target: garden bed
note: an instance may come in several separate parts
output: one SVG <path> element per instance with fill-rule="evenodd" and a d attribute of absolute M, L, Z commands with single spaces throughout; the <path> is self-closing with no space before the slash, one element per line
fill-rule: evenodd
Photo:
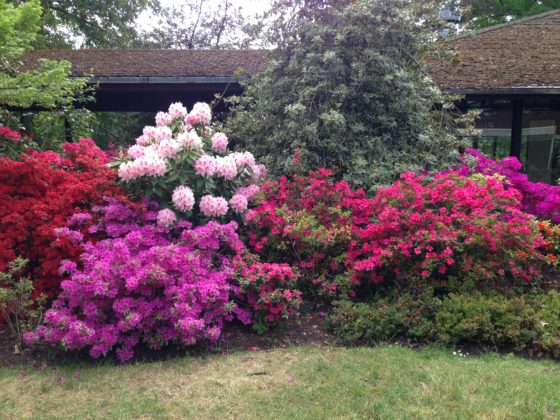
<path fill-rule="evenodd" d="M 334 336 L 327 331 L 324 313 L 320 310 L 313 311 L 305 307 L 298 320 L 290 320 L 271 331 L 262 335 L 256 334 L 250 327 L 237 322 L 229 324 L 224 328 L 221 338 L 214 352 L 221 353 L 230 353 L 241 350 L 268 350 L 298 345 L 304 345 L 317 347 L 329 345 L 334 342 Z M 18 354 L 14 354 L 16 343 L 9 335 L 7 331 L 1 331 L 0 336 L 0 366 L 9 367 L 23 367 L 73 363 L 90 361 L 91 358 L 86 351 L 77 351 L 65 352 L 58 347 L 44 345 L 26 348 Z M 141 347 L 135 360 L 160 360 L 188 354 L 203 354 L 208 352 L 207 348 L 201 346 L 187 349 L 179 346 L 171 345 L 157 351 L 154 351 Z"/>

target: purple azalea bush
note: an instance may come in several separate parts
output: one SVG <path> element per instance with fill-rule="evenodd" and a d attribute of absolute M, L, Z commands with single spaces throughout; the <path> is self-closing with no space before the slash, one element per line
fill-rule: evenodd
<path fill-rule="evenodd" d="M 463 175 L 467 175 L 474 172 L 486 175 L 500 175 L 505 177 L 508 185 L 518 190 L 522 195 L 521 210 L 534 215 L 541 219 L 549 220 L 555 223 L 560 223 L 560 186 L 555 186 L 540 182 L 533 182 L 529 180 L 527 174 L 521 173 L 522 163 L 515 157 L 507 157 L 500 161 L 495 161 L 485 156 L 477 150 L 470 148 L 465 151 L 464 160 L 465 163 L 459 171 Z"/>
<path fill-rule="evenodd" d="M 250 313 L 237 307 L 231 298 L 236 294 L 231 261 L 242 245 L 237 235 L 235 221 L 224 225 L 212 220 L 203 226 L 193 227 L 186 221 L 178 222 L 172 230 L 156 224 L 157 210 L 153 207 L 144 213 L 114 201 L 109 201 L 107 205 L 95 209 L 99 214 L 99 221 L 89 226 L 90 233 L 102 233 L 106 239 L 84 244 L 84 251 L 80 265 L 70 261 L 63 262 L 60 269 L 69 276 L 61 285 L 62 291 L 50 310 L 46 312 L 44 325 L 25 336 L 28 342 L 44 341 L 63 345 L 67 349 L 89 348 L 90 355 L 96 358 L 116 348 L 117 357 L 122 361 L 132 359 L 135 345 L 143 341 L 155 350 L 172 341 L 190 345 L 200 342 L 215 343 L 218 339 L 224 322 L 237 315 L 246 322 L 250 320 Z M 65 234 L 77 236 L 70 231 Z"/>

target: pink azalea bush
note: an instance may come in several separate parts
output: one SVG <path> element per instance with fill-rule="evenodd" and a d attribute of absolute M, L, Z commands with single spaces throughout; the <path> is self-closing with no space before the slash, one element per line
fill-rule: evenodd
<path fill-rule="evenodd" d="M 260 262 L 255 256 L 245 253 L 234 258 L 235 273 L 240 287 L 238 296 L 250 309 L 253 314 L 252 319 L 254 329 L 258 332 L 263 333 L 283 319 L 288 319 L 297 315 L 299 306 L 302 301 L 301 294 L 297 289 L 299 278 L 299 272 L 287 264 L 267 263 Z"/>
<path fill-rule="evenodd" d="M 352 190 L 347 182 L 341 181 L 336 182 L 331 179 L 332 171 L 327 169 L 320 169 L 305 175 L 296 174 L 290 178 L 284 176 L 262 185 L 262 198 L 247 215 L 246 224 L 250 246 L 264 261 L 288 263 L 298 268 L 301 273 L 300 288 L 305 294 L 330 298 L 337 295 L 341 287 L 345 288 L 347 281 L 346 261 L 348 248 L 352 239 L 352 228 L 360 210 L 367 202 L 364 190 Z"/>
<path fill-rule="evenodd" d="M 144 214 L 111 200 L 107 205 L 94 209 L 102 215 L 99 223 L 90 224 L 88 231 L 95 234 L 103 233 L 108 238 L 95 242 L 85 243 L 80 266 L 72 261 L 62 262 L 61 271 L 69 277 L 60 284 L 62 291 L 45 317 L 45 324 L 35 332 L 25 335 L 28 342 L 44 341 L 63 345 L 67 349 L 89 348 L 90 356 L 97 358 L 116 348 L 117 357 L 122 361 L 132 359 L 136 344 L 144 341 L 152 348 L 159 348 L 172 341 L 190 345 L 200 342 L 216 343 L 225 320 L 231 320 L 236 312 L 245 320 L 250 318 L 250 312 L 236 307 L 232 299 L 236 290 L 231 259 L 242 246 L 237 235 L 235 222 L 222 224 L 212 221 L 203 226 L 193 227 L 186 221 L 178 222 L 173 230 L 160 226 L 158 213 L 152 209 Z M 76 235 L 69 229 L 61 234 Z"/>
<path fill-rule="evenodd" d="M 356 236 L 349 249 L 349 265 L 353 271 L 352 282 L 354 286 L 372 284 L 387 283 L 404 287 L 419 287 L 430 284 L 445 288 L 457 286 L 487 287 L 494 288 L 503 285 L 525 284 L 538 281 L 540 267 L 544 259 L 538 248 L 543 247 L 543 240 L 534 217 L 519 210 L 521 195 L 516 189 L 506 187 L 499 178 L 480 175 L 466 177 L 453 173 L 437 174 L 432 177 L 405 172 L 398 182 L 387 188 L 381 189 L 364 209 L 369 216 L 355 223 L 354 232 Z"/>
<path fill-rule="evenodd" d="M 474 173 L 478 173 L 486 175 L 500 175 L 504 177 L 506 185 L 517 190 L 521 193 L 521 209 L 526 212 L 535 215 L 541 219 L 545 220 L 549 220 L 555 223 L 560 223 L 560 186 L 555 186 L 540 182 L 531 182 L 526 174 L 520 172 L 522 167 L 521 162 L 515 157 L 507 157 L 500 161 L 495 161 L 485 156 L 475 149 L 467 149 L 463 160 L 465 163 L 458 172 L 463 175 Z"/>
<path fill-rule="evenodd" d="M 242 220 L 258 188 L 259 180 L 266 175 L 266 168 L 256 163 L 252 154 L 248 152 L 231 152 L 227 150 L 228 140 L 224 133 L 215 132 L 211 124 L 212 113 L 210 107 L 204 103 L 197 103 L 190 112 L 180 103 L 172 103 L 167 112 L 159 112 L 156 117 L 156 126 L 147 126 L 136 140 L 136 144 L 128 149 L 126 155 L 116 162 L 120 179 L 132 193 L 157 201 L 165 211 L 162 215 L 160 224 L 169 226 L 180 217 L 174 219 L 169 212 L 176 212 L 178 216 L 183 217 L 198 223 L 210 219 L 231 220 Z"/>

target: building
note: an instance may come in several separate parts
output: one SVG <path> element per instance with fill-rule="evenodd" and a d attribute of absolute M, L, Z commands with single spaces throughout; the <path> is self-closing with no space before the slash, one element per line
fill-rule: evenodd
<path fill-rule="evenodd" d="M 473 145 L 489 156 L 499 158 L 511 155 L 519 157 L 530 178 L 535 181 L 555 182 L 560 176 L 560 9 L 489 28 L 448 40 L 447 44 L 457 54 L 457 64 L 434 65 L 432 69 L 433 76 L 441 88 L 450 92 L 465 95 L 465 100 L 460 105 L 465 109 L 482 109 L 481 118 L 476 122 L 481 134 L 473 139 Z"/>
<path fill-rule="evenodd" d="M 480 134 L 473 138 L 473 145 L 495 159 L 512 155 L 520 158 L 530 178 L 536 181 L 555 182 L 560 176 L 560 9 L 446 40 L 447 45 L 456 53 L 456 62 L 431 62 L 431 72 L 441 89 L 466 96 L 459 106 L 465 109 L 482 109 L 481 117 L 476 124 Z M 213 50 L 209 51 L 183 50 L 53 50 L 29 52 L 24 59 L 24 66 L 30 68 L 38 58 L 66 59 L 72 62 L 74 76 L 92 75 L 91 82 L 99 84 L 95 103 L 87 106 L 96 111 L 158 111 L 164 109 L 173 101 L 182 101 L 189 106 L 198 101 L 211 101 L 216 94 L 230 95 L 242 93 L 240 80 L 258 72 L 266 63 L 266 51 Z"/>

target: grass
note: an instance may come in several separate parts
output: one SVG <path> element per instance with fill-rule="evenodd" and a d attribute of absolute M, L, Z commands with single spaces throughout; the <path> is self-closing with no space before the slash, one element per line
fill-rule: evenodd
<path fill-rule="evenodd" d="M 262 352 L 241 352 L 230 355 L 171 359 L 163 362 L 129 364 L 122 366 L 107 362 L 57 366 L 54 374 L 50 368 L 43 372 L 27 369 L 24 376 L 19 369 L 0 368 L 0 418 L 76 418 L 131 419 L 164 418 L 300 418 L 304 419 L 339 418 L 424 418 L 428 419 L 481 418 L 504 419 L 527 418 L 560 418 L 560 364 L 550 361 L 533 361 L 507 356 L 458 357 L 448 350 L 429 349 L 414 351 L 394 346 L 382 346 L 375 348 L 324 348 L 298 347 Z M 63 374 L 67 379 L 62 385 L 58 379 Z M 73 377 L 74 371 L 80 371 L 80 378 Z"/>

